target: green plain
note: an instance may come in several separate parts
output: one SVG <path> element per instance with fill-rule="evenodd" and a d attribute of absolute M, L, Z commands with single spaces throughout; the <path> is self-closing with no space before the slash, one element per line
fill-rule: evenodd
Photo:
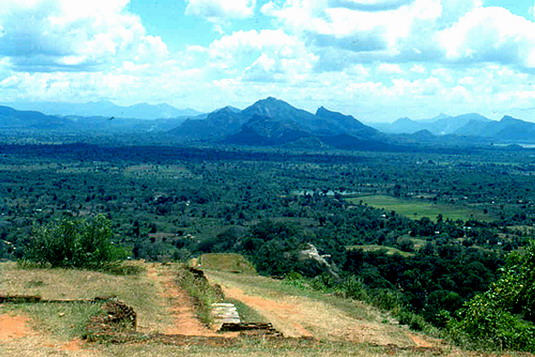
<path fill-rule="evenodd" d="M 492 217 L 484 213 L 478 209 L 466 206 L 440 204 L 432 203 L 428 201 L 420 200 L 396 198 L 391 196 L 381 195 L 373 195 L 369 196 L 361 196 L 348 199 L 349 202 L 356 204 L 361 202 L 370 206 L 383 209 L 387 211 L 394 211 L 399 214 L 412 219 L 419 219 L 427 217 L 434 221 L 436 220 L 438 215 L 442 214 L 444 219 L 461 220 L 465 221 L 471 219 L 475 219 L 483 221 L 493 221 Z"/>

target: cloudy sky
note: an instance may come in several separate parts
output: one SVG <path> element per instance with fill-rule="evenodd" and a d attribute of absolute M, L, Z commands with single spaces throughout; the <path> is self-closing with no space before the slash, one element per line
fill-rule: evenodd
<path fill-rule="evenodd" d="M 0 11 L 0 101 L 52 101 L 81 102 L 107 100 L 124 105 L 142 102 L 155 103 L 166 102 L 177 107 L 208 111 L 226 105 L 244 107 L 261 98 L 275 96 L 299 107 L 314 111 L 320 105 L 354 115 L 364 121 L 391 121 L 402 116 L 417 118 L 432 117 L 442 112 L 452 114 L 479 112 L 494 119 L 509 114 L 535 122 L 535 0 L 129 0 L 2 0 Z"/>

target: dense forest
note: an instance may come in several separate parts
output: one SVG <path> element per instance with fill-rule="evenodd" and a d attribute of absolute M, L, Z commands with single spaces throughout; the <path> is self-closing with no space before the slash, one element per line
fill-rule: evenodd
<path fill-rule="evenodd" d="M 436 326 L 446 326 L 447 318 L 477 294 L 488 290 L 497 279 L 510 251 L 522 252 L 529 241 L 535 219 L 535 203 L 533 151 L 528 150 L 474 149 L 466 153 L 460 151 L 428 153 L 328 152 L 309 152 L 269 149 L 150 147 L 115 147 L 78 144 L 64 145 L 0 145 L 0 258 L 21 259 L 38 226 L 66 217 L 83 218 L 103 214 L 112 224 L 114 244 L 126 247 L 130 258 L 160 261 L 176 260 L 183 261 L 207 252 L 236 252 L 247 256 L 262 274 L 283 277 L 292 273 L 328 288 L 345 285 L 347 294 L 358 299 L 362 293 L 384 303 L 403 306 Z M 396 200 L 397 206 L 385 208 L 372 200 L 385 197 Z M 442 213 L 426 216 L 423 208 Z"/>

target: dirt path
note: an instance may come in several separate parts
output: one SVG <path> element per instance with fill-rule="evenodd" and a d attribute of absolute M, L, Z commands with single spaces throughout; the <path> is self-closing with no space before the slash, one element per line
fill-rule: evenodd
<path fill-rule="evenodd" d="M 209 272 L 208 276 L 212 281 L 221 285 L 226 296 L 243 302 L 263 315 L 280 331 L 287 337 L 315 337 L 319 339 L 339 340 L 360 343 L 370 343 L 380 345 L 394 345 L 402 347 L 435 347 L 434 341 L 408 332 L 407 330 L 395 325 L 383 323 L 384 317 L 366 305 L 355 302 L 355 311 L 362 310 L 362 317 L 351 315 L 329 303 L 304 296 L 290 295 L 270 290 L 266 287 L 274 284 L 261 277 L 242 279 L 220 272 Z"/>
<path fill-rule="evenodd" d="M 26 317 L 22 316 L 5 314 L 0 316 L 0 342 L 10 340 L 16 339 L 32 335 L 35 335 L 35 332 L 30 328 L 29 323 L 30 320 Z"/>
<path fill-rule="evenodd" d="M 95 351 L 89 350 L 83 350 L 83 342 L 77 339 L 67 342 L 60 342 L 55 340 L 50 336 L 45 333 L 41 333 L 33 329 L 31 321 L 27 316 L 4 314 L 0 316 L 0 355 L 4 356 L 30 356 L 34 357 L 43 356 L 51 356 L 62 355 L 91 357 L 95 356 Z"/>
<path fill-rule="evenodd" d="M 308 331 L 300 324 L 290 317 L 299 314 L 298 308 L 294 305 L 275 301 L 256 296 L 247 295 L 241 290 L 237 288 L 230 288 L 222 287 L 226 297 L 227 297 L 241 301 L 250 307 L 260 312 L 265 317 L 274 324 L 274 326 L 286 336 L 289 337 L 313 337 L 312 333 Z"/>
<path fill-rule="evenodd" d="M 428 340 L 421 337 L 421 336 L 411 333 L 407 333 L 407 334 L 411 340 L 415 343 L 417 347 L 427 348 L 431 348 L 436 347 L 436 345 L 431 343 L 432 342 Z"/>
<path fill-rule="evenodd" d="M 159 264 L 151 264 L 147 273 L 149 278 L 153 280 L 158 288 L 160 295 L 164 298 L 168 305 L 168 310 L 172 317 L 173 321 L 172 325 L 167 327 L 163 332 L 166 334 L 175 334 L 191 336 L 217 336 L 221 337 L 221 334 L 217 334 L 212 330 L 203 325 L 196 317 L 194 304 L 190 296 L 179 288 L 175 282 L 173 273 L 169 267 Z"/>

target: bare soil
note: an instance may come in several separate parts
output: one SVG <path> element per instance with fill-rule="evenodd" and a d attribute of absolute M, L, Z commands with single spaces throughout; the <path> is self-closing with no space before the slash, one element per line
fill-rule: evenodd
<path fill-rule="evenodd" d="M 399 326 L 381 322 L 381 318 L 371 319 L 360 319 L 345 312 L 328 303 L 303 296 L 281 295 L 262 289 L 262 277 L 258 277 L 258 282 L 253 284 L 244 280 L 236 280 L 223 273 L 208 272 L 208 276 L 212 281 L 221 285 L 226 296 L 241 301 L 257 311 L 273 323 L 274 327 L 288 337 L 312 337 L 337 341 L 346 341 L 388 346 L 433 348 L 440 345 L 440 341 L 412 333 Z"/>
<path fill-rule="evenodd" d="M 95 356 L 94 351 L 90 350 L 83 350 L 83 343 L 80 339 L 75 339 L 68 342 L 60 342 L 53 339 L 48 334 L 36 331 L 31 326 L 31 321 L 27 316 L 4 314 L 0 316 L 0 355 L 5 356 L 29 356 L 33 357 L 44 356 L 65 356 L 66 352 L 70 356 Z"/>
<path fill-rule="evenodd" d="M 0 315 L 0 342 L 24 337 L 36 334 L 35 333 L 29 324 L 29 319 L 23 316 L 3 314 L 4 315 Z"/>
<path fill-rule="evenodd" d="M 224 288 L 222 289 L 227 297 L 241 301 L 250 307 L 258 311 L 270 321 L 274 324 L 274 326 L 282 332 L 285 337 L 314 337 L 312 333 L 306 330 L 297 320 L 299 320 L 298 316 L 300 313 L 299 308 L 294 304 L 290 304 L 272 300 L 257 296 L 246 295 L 241 289 L 235 288 Z"/>
<path fill-rule="evenodd" d="M 172 317 L 173 322 L 172 325 L 166 327 L 163 333 L 169 335 L 201 336 L 208 337 L 234 336 L 236 334 L 227 334 L 223 335 L 210 329 L 199 321 L 195 313 L 195 304 L 191 297 L 176 284 L 175 280 L 175 276 L 169 266 L 158 264 L 151 264 L 147 274 L 155 283 L 159 288 L 160 295 L 163 297 L 167 304 L 167 309 Z"/>

